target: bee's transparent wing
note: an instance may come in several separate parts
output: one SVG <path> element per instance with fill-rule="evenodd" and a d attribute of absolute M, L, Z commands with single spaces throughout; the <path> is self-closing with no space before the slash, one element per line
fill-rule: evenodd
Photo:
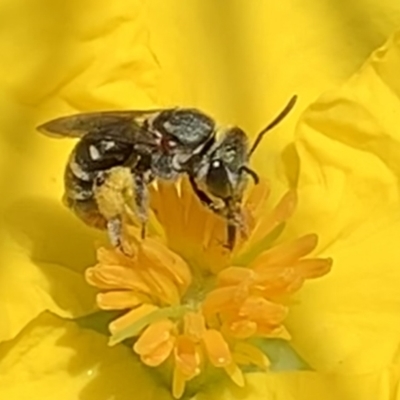
<path fill-rule="evenodd" d="M 124 126 L 131 125 L 136 125 L 139 129 L 142 120 L 152 114 L 156 114 L 162 110 L 137 110 L 115 111 L 110 111 L 86 113 L 81 113 L 57 118 L 49 121 L 37 127 L 37 130 L 48 136 L 57 137 L 65 137 L 80 138 L 84 136 L 88 133 L 99 133 L 117 129 Z"/>

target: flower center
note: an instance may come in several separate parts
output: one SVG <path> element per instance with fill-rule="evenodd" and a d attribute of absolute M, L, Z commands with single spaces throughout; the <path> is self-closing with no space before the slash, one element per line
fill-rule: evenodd
<path fill-rule="evenodd" d="M 191 193 L 183 180 L 179 187 L 172 185 L 159 186 L 152 194 L 154 212 L 162 229 L 158 235 L 141 240 L 136 228 L 126 225 L 129 256 L 116 249 L 99 248 L 97 253 L 98 263 L 86 271 L 86 281 L 102 290 L 97 297 L 98 306 L 104 310 L 127 310 L 124 314 L 110 324 L 111 345 L 129 338 L 135 338 L 133 349 L 143 363 L 151 367 L 159 367 L 168 360 L 172 361 L 173 371 L 172 391 L 175 398 L 181 398 L 187 383 L 208 369 L 223 369 L 238 386 L 245 385 L 242 366 L 253 365 L 264 370 L 268 369 L 269 361 L 265 354 L 252 343 L 250 339 L 275 337 L 291 339 L 283 324 L 288 311 L 283 299 L 299 289 L 306 279 L 319 277 L 330 271 L 332 259 L 306 258 L 317 246 L 317 235 L 307 235 L 290 241 L 273 245 L 282 230 L 282 226 L 292 213 L 295 205 L 295 192 L 288 192 L 270 212 L 261 214 L 269 192 L 266 183 L 256 187 L 244 201 L 243 213 L 248 223 L 248 236 L 239 240 L 233 252 L 229 253 L 221 244 L 225 233 L 225 222 L 203 207 Z"/>

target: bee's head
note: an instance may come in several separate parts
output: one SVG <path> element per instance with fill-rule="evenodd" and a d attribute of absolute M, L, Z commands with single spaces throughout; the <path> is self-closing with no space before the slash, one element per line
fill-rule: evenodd
<path fill-rule="evenodd" d="M 243 175 L 242 166 L 248 163 L 248 140 L 244 131 L 237 127 L 233 127 L 226 130 L 222 135 L 221 139 L 210 149 L 208 153 L 203 159 L 197 172 L 197 179 L 201 180 L 210 194 L 218 198 L 225 200 L 240 195 L 246 180 Z"/>
<path fill-rule="evenodd" d="M 229 128 L 223 133 L 221 138 L 208 152 L 201 162 L 196 177 L 202 181 L 205 185 L 210 194 L 226 201 L 230 199 L 240 200 L 246 186 L 249 174 L 257 185 L 259 179 L 257 174 L 248 166 L 249 160 L 267 132 L 280 123 L 290 111 L 296 103 L 297 96 L 293 96 L 284 109 L 271 123 L 258 134 L 250 149 L 247 136 L 244 131 L 237 127 Z"/>

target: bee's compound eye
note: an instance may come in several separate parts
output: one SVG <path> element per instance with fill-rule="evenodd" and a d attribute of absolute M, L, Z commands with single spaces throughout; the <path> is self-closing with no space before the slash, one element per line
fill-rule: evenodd
<path fill-rule="evenodd" d="M 232 195 L 232 185 L 229 178 L 227 169 L 223 161 L 219 159 L 214 159 L 216 160 L 211 160 L 209 168 L 205 179 L 208 190 L 212 195 L 220 198 L 225 199 Z"/>

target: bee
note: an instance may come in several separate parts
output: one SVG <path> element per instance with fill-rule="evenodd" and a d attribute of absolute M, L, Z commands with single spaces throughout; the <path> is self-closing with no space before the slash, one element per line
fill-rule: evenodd
<path fill-rule="evenodd" d="M 215 121 L 198 110 L 186 108 L 176 108 L 159 110 L 109 111 L 78 114 L 57 118 L 40 125 L 37 129 L 46 135 L 61 138 L 67 137 L 79 139 L 71 153 L 64 174 L 64 203 L 82 220 L 88 225 L 100 229 L 107 229 L 111 243 L 117 247 L 122 247 L 122 220 L 127 202 L 132 201 L 131 208 L 134 209 L 142 226 L 142 237 L 145 237 L 145 228 L 148 217 L 148 186 L 155 178 L 172 181 L 180 175 L 177 168 L 181 162 L 186 162 L 189 158 L 198 153 L 212 140 L 215 128 Z"/>
<path fill-rule="evenodd" d="M 249 167 L 250 158 L 261 142 L 265 134 L 276 126 L 287 116 L 294 106 L 297 100 L 297 96 L 293 96 L 281 113 L 257 135 L 255 140 L 250 148 L 248 137 L 244 131 L 238 127 L 223 128 L 218 139 L 213 141 L 212 146 L 204 147 L 200 153 L 190 158 L 186 164 L 185 169 L 193 189 L 200 201 L 214 212 L 224 217 L 227 222 L 227 238 L 224 246 L 230 250 L 234 249 L 237 228 L 242 232 L 246 231 L 242 218 L 241 203 L 244 192 L 248 184 L 248 177 L 252 178 L 255 184 L 259 184 L 259 178 L 256 172 Z M 220 202 L 219 203 L 212 199 L 209 195 Z"/>
<path fill-rule="evenodd" d="M 153 110 L 109 111 L 77 114 L 51 120 L 38 127 L 40 132 L 57 137 L 73 137 L 79 139 L 71 154 L 65 170 L 65 188 L 64 201 L 69 208 L 88 225 L 102 229 L 107 229 L 111 243 L 119 248 L 122 244 L 122 218 L 127 202 L 133 201 L 132 207 L 142 225 L 142 237 L 144 237 L 149 208 L 148 185 L 156 179 L 173 181 L 184 174 L 188 176 L 195 194 L 203 204 L 227 220 L 227 242 L 225 246 L 230 249 L 234 247 L 237 227 L 242 228 L 240 204 L 250 176 L 257 184 L 259 179 L 256 173 L 248 166 L 251 156 L 266 133 L 275 126 L 290 112 L 296 101 L 295 95 L 277 118 L 258 134 L 250 150 L 247 135 L 240 127 L 219 128 L 211 117 L 196 109 L 186 108 L 177 108 Z"/>

